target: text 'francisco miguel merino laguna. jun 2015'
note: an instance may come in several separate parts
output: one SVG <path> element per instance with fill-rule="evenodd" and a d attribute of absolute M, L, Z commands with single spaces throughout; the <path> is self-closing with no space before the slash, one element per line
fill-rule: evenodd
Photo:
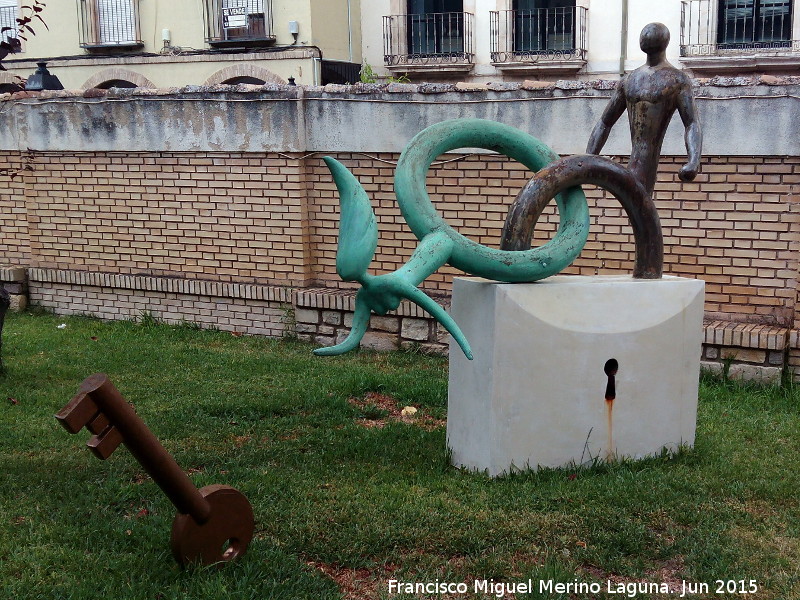
<path fill-rule="evenodd" d="M 486 596 L 501 598 L 513 595 L 533 593 L 546 594 L 617 594 L 622 598 L 648 597 L 652 594 L 673 595 L 678 599 L 697 594 L 714 594 L 727 596 L 746 596 L 760 590 L 756 580 L 717 580 L 712 583 L 687 581 L 665 582 L 623 582 L 608 580 L 604 582 L 583 582 L 576 580 L 568 582 L 559 582 L 551 579 L 511 581 L 498 582 L 492 579 L 477 579 L 471 582 L 447 582 L 436 580 L 432 582 L 410 582 L 391 579 L 387 583 L 389 594 L 440 594 Z"/>

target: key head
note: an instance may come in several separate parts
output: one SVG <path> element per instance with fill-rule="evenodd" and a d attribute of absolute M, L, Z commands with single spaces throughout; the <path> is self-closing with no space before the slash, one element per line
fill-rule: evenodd
<path fill-rule="evenodd" d="M 211 506 L 211 517 L 200 526 L 189 514 L 179 514 L 174 518 L 170 543 L 175 560 L 182 566 L 197 563 L 204 565 L 223 564 L 244 555 L 254 534 L 254 516 L 252 508 L 246 497 L 234 488 L 223 485 L 212 485 L 201 488 L 199 492 Z"/>
<path fill-rule="evenodd" d="M 105 461 L 123 441 L 120 433 L 104 414 L 94 395 L 106 389 L 110 389 L 118 394 L 106 375 L 101 373 L 97 373 L 85 379 L 79 388 L 77 393 L 71 400 L 55 417 L 64 428 L 71 433 L 78 433 L 84 426 L 94 435 L 86 444 L 97 457 Z"/>

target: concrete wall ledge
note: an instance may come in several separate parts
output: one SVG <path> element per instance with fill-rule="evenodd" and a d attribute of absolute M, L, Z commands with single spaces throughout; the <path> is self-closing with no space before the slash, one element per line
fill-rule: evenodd
<path fill-rule="evenodd" d="M 12 266 L 0 266 L 0 282 L 19 283 L 24 283 L 27 278 L 27 272 L 25 268 Z"/>
<path fill-rule="evenodd" d="M 196 85 L 164 89 L 100 89 L 27 92 L 0 95 L 6 106 L 0 115 L 0 150 L 44 152 L 183 152 L 401 152 L 412 136 L 425 127 L 456 116 L 500 121 L 531 133 L 561 154 L 584 153 L 589 133 L 601 115 L 617 82 L 564 80 L 553 82 L 495 83 L 478 90 L 446 83 L 294 86 L 273 83 L 262 85 Z M 695 95 L 704 132 L 706 156 L 795 156 L 800 154 L 800 140 L 787 134 L 800 119 L 800 77 L 756 77 L 718 77 L 696 81 Z M 665 137 L 663 155 L 685 155 L 684 130 L 676 114 Z M 628 129 L 622 124 L 613 130 L 604 149 L 609 155 L 629 155 L 630 143 Z"/>
<path fill-rule="evenodd" d="M 742 347 L 747 348 L 780 351 L 785 351 L 789 342 L 789 329 L 774 326 L 742 323 L 727 321 L 705 321 L 704 326 L 704 343 L 709 345 Z"/>

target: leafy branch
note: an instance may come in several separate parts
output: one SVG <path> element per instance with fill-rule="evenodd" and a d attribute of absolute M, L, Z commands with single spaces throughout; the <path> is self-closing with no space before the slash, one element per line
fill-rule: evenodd
<path fill-rule="evenodd" d="M 20 6 L 20 15 L 16 19 L 16 27 L 11 27 L 7 26 L 0 29 L 0 38 L 4 38 L 0 41 L 0 62 L 4 59 L 10 54 L 18 52 L 21 50 L 22 41 L 27 41 L 29 35 L 36 35 L 32 25 L 37 19 L 46 29 L 50 30 L 40 14 L 44 9 L 45 3 L 40 0 L 34 0 L 33 4 Z M 0 63 L 0 70 L 5 70 L 5 67 Z M 7 32 L 12 32 L 12 34 L 7 34 Z"/>

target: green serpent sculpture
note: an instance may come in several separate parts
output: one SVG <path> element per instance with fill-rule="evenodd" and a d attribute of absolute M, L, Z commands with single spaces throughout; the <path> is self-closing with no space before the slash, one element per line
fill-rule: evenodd
<path fill-rule="evenodd" d="M 442 307 L 416 287 L 427 277 L 446 263 L 473 275 L 505 282 L 532 282 L 554 275 L 566 267 L 580 254 L 588 237 L 589 215 L 586 197 L 578 184 L 561 191 L 555 197 L 560 217 L 558 229 L 553 239 L 538 248 L 516 251 L 495 249 L 477 243 L 458 233 L 438 214 L 426 191 L 426 175 L 433 161 L 443 153 L 460 148 L 480 148 L 495 151 L 518 161 L 535 173 L 560 157 L 539 140 L 515 128 L 492 121 L 476 119 L 457 119 L 434 124 L 416 135 L 401 154 L 395 173 L 395 191 L 402 215 L 420 242 L 407 263 L 394 272 L 376 276 L 366 272 L 377 247 L 378 235 L 376 220 L 366 191 L 348 169 L 331 157 L 323 158 L 332 174 L 340 196 L 341 214 L 339 240 L 336 259 L 337 272 L 344 281 L 358 281 L 362 286 L 356 296 L 352 331 L 342 343 L 313 351 L 318 355 L 337 355 L 357 348 L 367 329 L 371 312 L 381 315 L 398 307 L 404 297 L 427 311 L 443 325 L 471 360 L 472 354 L 469 344 L 458 326 Z"/>

